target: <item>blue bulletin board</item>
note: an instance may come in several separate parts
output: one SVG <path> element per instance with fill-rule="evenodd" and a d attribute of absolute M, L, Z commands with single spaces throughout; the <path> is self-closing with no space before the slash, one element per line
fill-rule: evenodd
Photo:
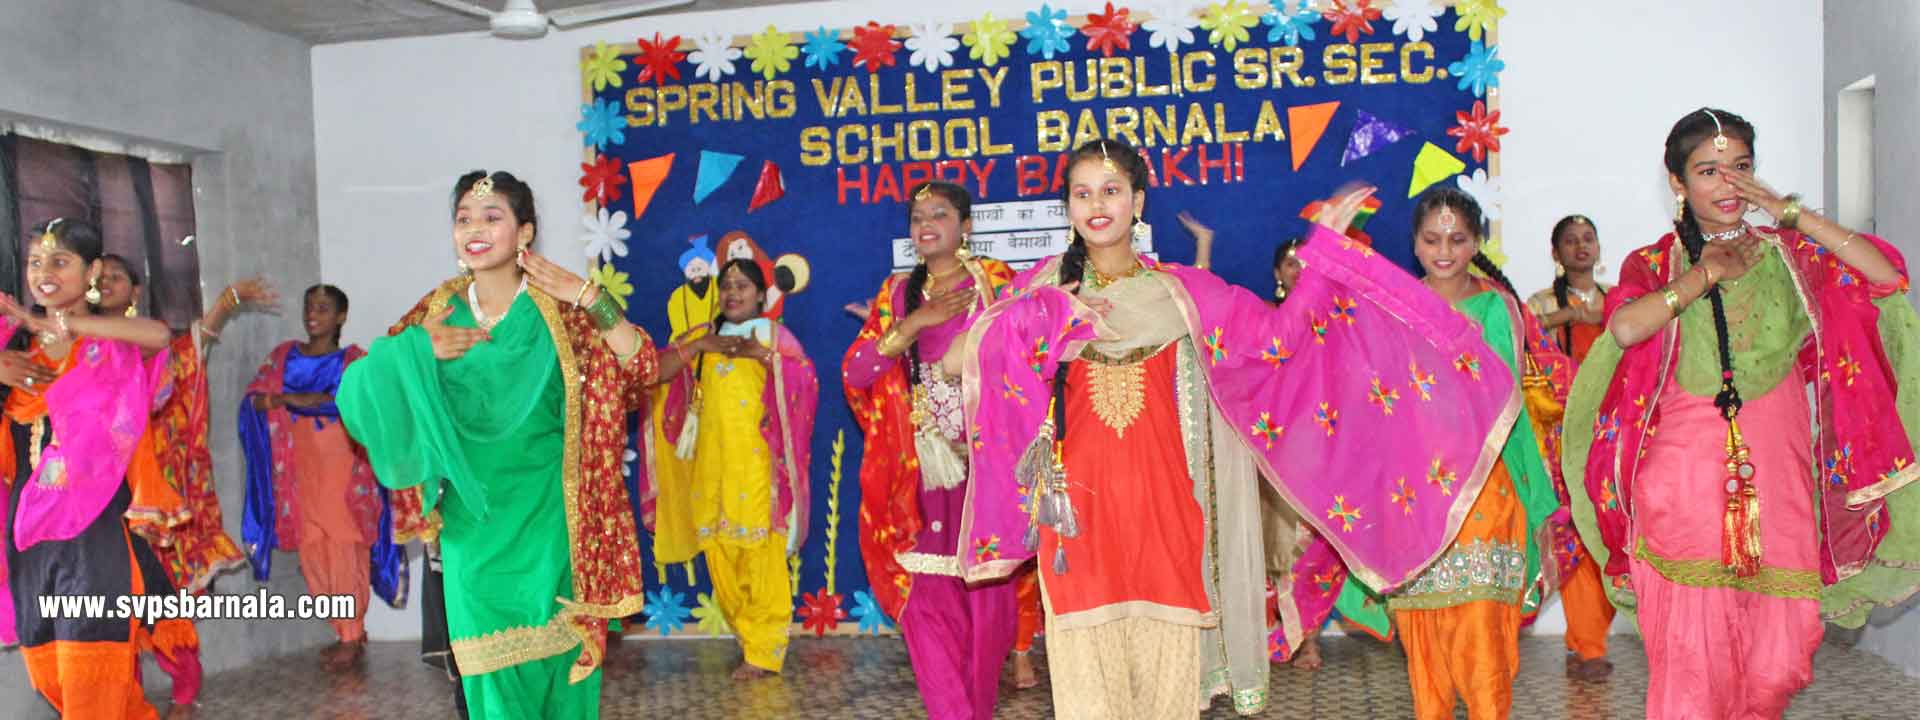
<path fill-rule="evenodd" d="M 782 317 L 818 365 L 821 397 L 813 457 L 813 526 L 796 565 L 796 616 L 810 632 L 876 632 L 890 625 L 873 607 L 857 542 L 861 437 L 843 398 L 837 365 L 861 324 L 841 307 L 871 298 L 887 273 L 912 261 L 898 242 L 906 233 L 905 193 L 931 177 L 958 182 L 976 196 L 976 252 L 1015 261 L 1038 259 L 1064 248 L 1064 221 L 1056 215 L 1065 152 L 1092 137 L 1116 137 L 1139 147 L 1154 171 L 1144 219 L 1155 229 L 1146 249 L 1173 261 L 1191 261 L 1193 241 L 1174 218 L 1184 210 L 1217 230 L 1213 267 L 1227 279 L 1267 295 L 1274 245 L 1306 228 L 1299 211 L 1350 179 L 1377 184 L 1382 207 L 1366 229 L 1382 253 L 1411 268 L 1409 216 L 1414 194 L 1437 183 L 1456 183 L 1498 216 L 1499 72 L 1497 3 L 1282 1 L 1275 6 L 1235 1 L 1147 10 L 1116 3 L 1081 17 L 1041 4 L 1018 16 L 857 27 L 767 28 L 754 36 L 645 37 L 630 45 L 598 45 L 582 49 L 581 170 L 587 249 L 604 281 L 633 288 L 627 315 L 660 340 L 712 317 L 702 279 L 731 254 L 751 254 L 779 270 Z M 646 629 L 659 634 L 717 633 L 705 569 L 676 566 L 649 571 Z"/>

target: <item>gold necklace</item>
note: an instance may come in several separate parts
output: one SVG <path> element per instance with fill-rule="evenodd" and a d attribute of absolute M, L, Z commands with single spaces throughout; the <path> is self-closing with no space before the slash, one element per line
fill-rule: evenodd
<path fill-rule="evenodd" d="M 1083 281 L 1092 289 L 1098 290 L 1112 285 L 1122 280 L 1136 276 L 1146 269 L 1136 257 L 1129 268 L 1118 273 L 1110 275 L 1100 270 L 1090 260 L 1086 266 L 1086 273 L 1083 273 Z M 1087 273 L 1091 273 L 1091 277 L 1087 277 Z"/>
<path fill-rule="evenodd" d="M 933 273 L 929 267 L 928 281 L 923 285 L 922 294 L 923 300 L 931 298 L 945 278 L 952 277 L 965 271 L 966 266 L 962 263 L 947 271 L 939 273 Z"/>

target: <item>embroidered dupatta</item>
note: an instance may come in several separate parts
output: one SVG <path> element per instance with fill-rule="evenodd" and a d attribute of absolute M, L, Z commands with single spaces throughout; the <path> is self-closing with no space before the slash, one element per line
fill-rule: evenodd
<path fill-rule="evenodd" d="M 911 574 L 900 565 L 896 555 L 914 550 L 923 520 L 918 503 L 921 484 L 911 413 L 913 404 L 908 360 L 904 357 L 871 386 L 859 389 L 843 382 L 847 401 L 866 438 L 859 472 L 861 491 L 860 524 L 861 551 L 873 594 L 882 610 L 890 617 L 899 618 L 911 586 Z M 896 274 L 884 281 L 858 336 L 842 360 L 843 376 L 859 351 L 878 342 L 902 317 L 894 305 L 895 292 L 907 283 L 907 275 Z M 969 323 L 1014 278 L 1014 271 L 1003 262 L 982 258 L 967 267 L 982 297 L 962 323 Z"/>
<path fill-rule="evenodd" d="M 1306 268 L 1289 301 L 1277 309 L 1207 272 L 1141 258 L 1169 288 L 1185 319 L 1205 399 L 1214 418 L 1211 449 L 1217 464 L 1244 455 L 1371 586 L 1393 589 L 1408 581 L 1446 549 L 1484 483 L 1501 445 L 1488 437 L 1517 417 L 1520 402 L 1513 374 L 1494 355 L 1469 321 L 1403 271 L 1361 244 L 1317 226 L 1297 251 Z M 1031 526 L 1027 484 L 1015 471 L 1030 447 L 1053 439 L 1043 434 L 1057 362 L 1076 357 L 1102 326 L 1090 309 L 1059 287 L 1057 258 L 1017 276 L 1009 293 L 978 319 L 965 341 L 964 388 L 972 463 L 958 559 L 969 582 L 1004 577 L 1034 555 L 1019 540 Z M 1222 636 L 1252 640 L 1225 659 L 1236 687 L 1265 686 L 1265 656 L 1259 643 L 1262 564 L 1258 526 L 1210 528 L 1253 562 L 1219 558 L 1222 570 L 1244 570 L 1248 578 L 1221 578 Z M 1250 626 L 1233 609 L 1247 602 L 1255 607 Z M 1257 521 L 1257 497 L 1248 497 L 1244 515 Z M 1224 520 L 1225 502 L 1207 512 Z"/>
<path fill-rule="evenodd" d="M 167 484 L 182 496 L 189 517 L 173 531 L 170 544 L 155 541 L 154 547 L 174 587 L 198 594 L 217 576 L 247 563 L 247 557 L 224 530 L 221 510 L 212 475 L 213 461 L 207 442 L 210 426 L 209 395 L 201 334 L 197 323 L 193 331 L 177 334 L 171 346 L 168 373 L 174 391 L 156 413 L 150 426 L 157 438 L 155 452 Z"/>
<path fill-rule="evenodd" d="M 1920 323 L 1907 299 L 1906 265 L 1900 252 L 1878 237 L 1862 234 L 1856 240 L 1872 243 L 1902 275 L 1899 283 L 1875 286 L 1812 239 L 1790 230 L 1756 228 L 1756 233 L 1783 258 L 1814 332 L 1798 356 L 1800 378 L 1813 386 L 1816 421 L 1812 428 L 1817 475 L 1823 617 L 1832 622 L 1857 628 L 1873 607 L 1901 601 L 1920 587 L 1920 494 L 1909 489 L 1920 470 L 1914 463 L 1915 434 L 1920 428 L 1920 348 L 1913 347 Z M 1578 377 L 1567 407 L 1567 437 L 1563 468 L 1573 492 L 1573 513 L 1587 547 L 1608 578 L 1608 590 L 1616 605 L 1628 611 L 1635 605 L 1628 576 L 1633 517 L 1633 487 L 1642 469 L 1638 461 L 1659 422 L 1659 397 L 1677 359 L 1680 339 L 1677 322 L 1669 322 L 1655 337 L 1623 350 L 1609 334 L 1597 341 Z M 1640 296 L 1658 291 L 1684 271 L 1684 250 L 1670 233 L 1631 254 L 1622 271 L 1620 286 L 1608 296 L 1607 317 Z"/>

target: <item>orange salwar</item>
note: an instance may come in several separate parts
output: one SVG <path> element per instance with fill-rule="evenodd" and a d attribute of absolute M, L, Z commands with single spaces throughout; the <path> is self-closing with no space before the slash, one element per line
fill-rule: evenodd
<path fill-rule="evenodd" d="M 1390 599 L 1390 605 L 1419 604 L 1419 608 L 1394 608 L 1395 625 L 1405 648 L 1416 716 L 1421 720 L 1452 718 L 1456 698 L 1464 698 L 1470 720 L 1505 720 L 1510 714 L 1513 682 L 1517 674 L 1522 585 L 1509 591 L 1500 583 L 1472 582 L 1469 588 L 1426 594 L 1421 591 L 1433 585 L 1431 576 L 1457 569 L 1470 574 L 1477 564 L 1455 565 L 1449 562 L 1476 548 L 1505 547 L 1517 552 L 1520 575 L 1525 576 L 1526 511 L 1515 492 L 1504 462 L 1496 463 L 1449 550 L 1411 586 L 1408 597 Z M 1504 563 L 1492 563 L 1494 577 L 1500 578 Z"/>
<path fill-rule="evenodd" d="M 319 595 L 352 595 L 355 599 L 354 618 L 328 620 L 341 642 L 355 642 L 365 639 L 364 615 L 370 596 L 370 539 L 363 537 L 346 499 L 353 490 L 353 470 L 355 459 L 350 440 L 337 418 L 322 419 L 323 427 L 317 429 L 314 418 L 296 416 L 292 422 L 297 502 L 300 508 L 299 552 L 301 571 L 311 593 Z"/>
<path fill-rule="evenodd" d="M 146 720 L 158 717 L 156 709 L 146 700 L 136 675 L 137 649 L 133 643 L 113 641 L 91 642 L 58 641 L 49 644 L 21 649 L 32 685 L 53 707 L 60 717 L 92 720 L 99 718 L 123 718 L 127 720 Z"/>
<path fill-rule="evenodd" d="M 1616 610 L 1606 595 L 1598 567 L 1590 556 L 1582 549 L 1579 562 L 1572 575 L 1565 580 L 1560 591 L 1567 626 L 1565 640 L 1567 650 L 1582 660 L 1592 660 L 1606 657 L 1609 633 Z"/>
<path fill-rule="evenodd" d="M 1030 569 L 1016 578 L 1016 600 L 1018 608 L 1014 652 L 1024 654 L 1030 652 L 1036 638 L 1041 632 L 1044 620 L 1037 574 Z"/>

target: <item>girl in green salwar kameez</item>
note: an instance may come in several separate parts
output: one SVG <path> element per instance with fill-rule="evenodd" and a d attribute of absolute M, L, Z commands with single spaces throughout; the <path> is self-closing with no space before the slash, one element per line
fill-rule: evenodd
<path fill-rule="evenodd" d="M 536 226 L 531 189 L 509 174 L 474 172 L 455 184 L 454 239 L 464 272 L 425 297 L 344 376 L 338 398 L 343 421 L 364 447 L 382 483 L 395 489 L 396 536 L 439 541 L 445 578 L 448 629 L 471 718 L 596 718 L 607 621 L 640 611 L 642 593 L 635 528 L 620 469 L 627 413 L 641 407 L 654 372 L 653 345 L 644 333 L 626 322 L 612 295 L 529 251 Z"/>

